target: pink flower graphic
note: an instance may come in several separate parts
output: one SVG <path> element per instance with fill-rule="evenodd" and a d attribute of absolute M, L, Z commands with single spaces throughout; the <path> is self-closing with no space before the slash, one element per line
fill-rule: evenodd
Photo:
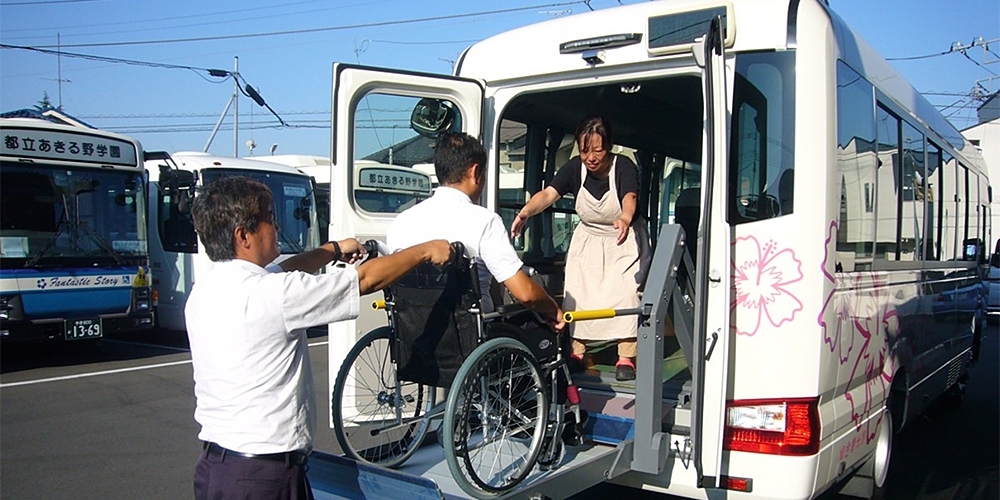
<path fill-rule="evenodd" d="M 736 238 L 733 252 L 734 300 L 731 306 L 735 319 L 735 327 L 738 334 L 751 336 L 756 334 L 764 317 L 774 328 L 792 320 L 797 313 L 803 309 L 802 302 L 788 290 L 788 286 L 802 280 L 801 263 L 792 250 L 787 248 L 779 250 L 776 242 L 772 240 L 761 246 L 758 240 L 752 236 Z"/>
<path fill-rule="evenodd" d="M 888 338 L 895 335 L 898 329 L 898 315 L 891 301 L 888 281 L 882 274 L 874 272 L 845 274 L 835 277 L 833 273 L 835 263 L 831 261 L 836 245 L 837 224 L 834 220 L 829 226 L 825 248 L 826 254 L 820 270 L 828 283 L 829 292 L 817 320 L 824 333 L 824 340 L 841 365 L 851 366 L 851 374 L 848 380 L 864 380 L 863 393 L 859 399 L 846 388 L 844 395 L 851 405 L 851 419 L 866 444 L 874 438 L 881 418 L 874 421 L 866 418 L 876 409 L 875 393 L 884 395 L 891 383 L 894 362 L 888 356 Z"/>

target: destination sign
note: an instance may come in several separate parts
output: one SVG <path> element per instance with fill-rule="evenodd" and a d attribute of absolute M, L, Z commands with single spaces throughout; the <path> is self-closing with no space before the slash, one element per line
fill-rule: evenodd
<path fill-rule="evenodd" d="M 374 167 L 375 168 L 362 168 L 359 172 L 358 186 L 362 188 L 368 188 L 382 190 L 393 190 L 424 193 L 428 193 L 432 187 L 429 176 L 418 171 L 408 171 Z"/>
<path fill-rule="evenodd" d="M 107 137 L 69 132 L 26 128 L 5 128 L 0 130 L 3 139 L 0 145 L 0 155 L 7 157 L 18 157 L 45 160 L 55 160 L 90 163 L 105 165 L 116 165 L 138 167 L 136 146 L 130 142 Z"/>

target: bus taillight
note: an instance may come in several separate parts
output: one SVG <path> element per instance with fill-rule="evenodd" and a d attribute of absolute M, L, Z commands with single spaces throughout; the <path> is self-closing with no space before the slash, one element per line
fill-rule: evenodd
<path fill-rule="evenodd" d="M 818 398 L 756 400 L 731 401 L 727 404 L 724 449 L 728 450 L 779 455 L 805 456 L 817 453 L 819 448 L 820 428 L 818 409 Z"/>

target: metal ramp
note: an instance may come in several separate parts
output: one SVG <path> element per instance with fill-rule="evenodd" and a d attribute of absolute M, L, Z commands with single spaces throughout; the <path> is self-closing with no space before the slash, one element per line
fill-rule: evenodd
<path fill-rule="evenodd" d="M 398 469 L 393 470 L 361 463 L 339 456 L 315 452 L 309 458 L 309 475 L 316 500 L 419 500 L 464 499 L 469 497 L 455 482 L 445 460 L 443 448 L 436 442 L 421 448 Z M 579 447 L 567 447 L 560 467 L 553 470 L 540 470 L 537 466 L 524 481 L 508 494 L 499 498 L 512 499 L 564 498 L 584 490 L 604 480 L 606 474 L 616 468 L 624 451 L 631 448 L 630 444 L 615 446 L 588 443 Z"/>
<path fill-rule="evenodd" d="M 658 475 L 664 471 L 668 453 L 686 463 L 692 459 L 687 446 L 671 449 L 670 438 L 691 436 L 690 378 L 664 381 L 664 337 L 674 337 L 695 377 L 698 365 L 692 365 L 695 307 L 693 265 L 681 225 L 663 224 L 640 306 L 637 373 L 633 394 L 628 391 L 581 388 L 582 406 L 590 411 L 586 444 L 578 447 L 566 447 L 558 468 L 546 470 L 536 467 L 521 484 L 499 499 L 563 499 L 631 471 Z M 339 456 L 314 451 L 309 460 L 309 476 L 316 500 L 421 500 L 470 498 L 454 480 L 446 462 L 442 446 L 428 437 L 428 442 L 396 470 L 364 464 Z M 610 411 L 609 400 L 617 400 L 630 408 L 625 413 Z M 594 398 L 605 400 L 599 405 Z"/>

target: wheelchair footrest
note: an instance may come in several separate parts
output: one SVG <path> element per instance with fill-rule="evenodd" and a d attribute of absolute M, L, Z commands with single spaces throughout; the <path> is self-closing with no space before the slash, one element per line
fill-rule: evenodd
<path fill-rule="evenodd" d="M 588 418 L 585 427 L 585 432 L 588 439 L 597 443 L 612 445 L 616 445 L 623 441 L 634 438 L 634 420 L 616 416 L 599 413 L 591 413 Z"/>

